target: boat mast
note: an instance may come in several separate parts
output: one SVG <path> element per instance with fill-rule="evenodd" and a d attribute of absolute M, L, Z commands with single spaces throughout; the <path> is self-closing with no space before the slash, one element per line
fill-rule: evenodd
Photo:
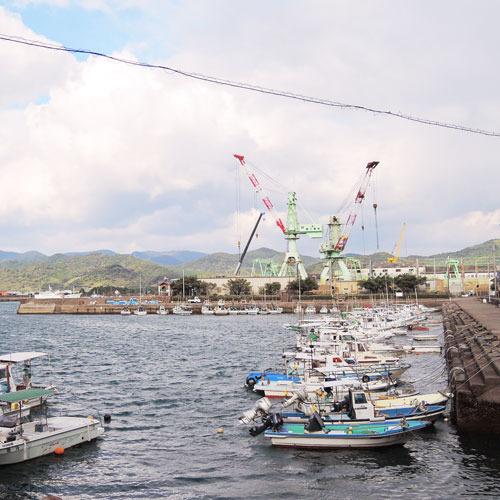
<path fill-rule="evenodd" d="M 182 273 L 183 284 L 182 293 L 182 299 L 184 302 L 185 298 L 185 277 L 184 270 L 184 266 L 183 264 Z"/>

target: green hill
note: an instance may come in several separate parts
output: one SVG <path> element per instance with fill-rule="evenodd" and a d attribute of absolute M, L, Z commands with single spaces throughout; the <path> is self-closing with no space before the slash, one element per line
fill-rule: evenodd
<path fill-rule="evenodd" d="M 459 259 L 463 258 L 465 263 L 470 264 L 474 263 L 476 259 L 493 259 L 493 252 L 495 249 L 496 256 L 500 258 L 500 239 L 492 239 L 480 244 L 468 247 L 458 251 L 432 255 L 428 258 L 445 259 L 448 257 L 456 259 Z"/>
<path fill-rule="evenodd" d="M 28 252 L 16 260 L 0 261 L 0 290 L 5 290 L 29 292 L 47 290 L 49 285 L 54 289 L 69 289 L 92 288 L 100 286 L 124 287 L 138 289 L 140 277 L 145 288 L 153 286 L 165 276 L 172 278 L 181 278 L 183 269 L 186 275 L 195 275 L 199 277 L 232 276 L 239 259 L 239 255 L 219 252 L 204 256 L 197 260 L 180 264 L 167 266 L 134 257 L 130 255 L 96 253 L 88 254 L 56 254 L 48 257 L 36 252 Z M 492 240 L 454 252 L 444 253 L 428 256 L 411 256 L 399 259 L 398 265 L 410 264 L 414 265 L 417 258 L 421 264 L 428 263 L 435 259 L 438 265 L 443 265 L 448 257 L 459 259 L 463 258 L 466 264 L 473 264 L 477 259 L 479 263 L 487 261 L 491 262 L 494 248 L 498 259 L 500 255 L 500 239 Z M 241 276 L 250 276 L 255 259 L 270 260 L 279 269 L 286 254 L 267 248 L 248 251 L 242 266 Z M 365 256 L 346 253 L 346 257 L 358 259 L 362 266 L 385 264 L 390 254 L 382 251 Z M 322 261 L 318 258 L 302 256 L 307 272 L 313 274 L 320 274 L 322 269 Z"/>
<path fill-rule="evenodd" d="M 219 252 L 207 255 L 195 261 L 184 264 L 184 271 L 186 275 L 195 275 L 199 277 L 230 276 L 233 274 L 239 260 L 239 255 Z M 246 255 L 241 268 L 240 275 L 251 275 L 252 267 L 255 259 L 267 260 L 271 259 L 276 266 L 280 267 L 284 259 L 285 253 L 276 251 L 268 248 L 260 248 L 260 249 L 249 251 Z M 320 260 L 307 256 L 301 256 L 306 267 L 314 264 Z M 177 265 L 173 266 L 169 266 L 169 268 L 178 272 L 182 273 L 183 265 Z"/>
<path fill-rule="evenodd" d="M 155 285 L 160 280 L 167 275 L 171 278 L 180 277 L 179 273 L 160 265 L 148 262 L 126 255 L 107 255 L 103 254 L 75 255 L 69 256 L 61 254 L 56 254 L 43 261 L 31 262 L 9 261 L 0 263 L 0 290 L 11 290 L 28 292 L 35 291 L 47 290 L 49 285 L 54 289 L 73 289 L 78 290 L 83 287 L 110 286 L 133 288 L 138 289 L 140 278 L 144 287 Z"/>

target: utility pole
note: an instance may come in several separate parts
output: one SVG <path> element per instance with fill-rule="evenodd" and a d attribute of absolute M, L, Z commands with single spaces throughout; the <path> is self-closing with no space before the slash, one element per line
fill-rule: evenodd
<path fill-rule="evenodd" d="M 447 263 L 447 279 L 448 297 L 450 302 L 451 302 L 450 287 L 450 278 L 449 274 L 450 268 L 450 263 L 448 258 Z"/>
<path fill-rule="evenodd" d="M 494 295 L 495 299 L 497 295 L 497 279 L 496 260 L 496 252 L 495 243 L 493 243 L 493 262 L 494 282 Z"/>
<path fill-rule="evenodd" d="M 476 257 L 475 262 L 475 268 L 476 286 L 475 294 L 477 297 L 478 293 L 478 262 Z"/>

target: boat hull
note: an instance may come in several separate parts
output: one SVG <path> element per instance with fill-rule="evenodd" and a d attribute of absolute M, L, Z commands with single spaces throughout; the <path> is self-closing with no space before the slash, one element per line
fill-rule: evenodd
<path fill-rule="evenodd" d="M 370 449 L 404 444 L 411 436 L 413 431 L 427 427 L 430 423 L 424 422 L 412 422 L 402 425 L 335 425 L 328 425 L 324 427 L 328 432 L 321 431 L 308 433 L 302 425 L 293 424 L 284 426 L 282 430 L 278 431 L 266 430 L 265 437 L 270 438 L 273 446 L 280 447 L 310 449 L 337 449 L 341 448 Z"/>
<path fill-rule="evenodd" d="M 22 426 L 28 430 L 24 433 L 25 440 L 19 437 L 16 441 L 0 443 L 0 465 L 5 465 L 17 463 L 53 453 L 57 448 L 61 448 L 65 449 L 82 443 L 91 441 L 101 435 L 105 431 L 98 420 L 93 419 L 70 417 L 56 417 L 48 419 L 48 431 L 39 433 L 35 431 L 35 421 Z"/>
<path fill-rule="evenodd" d="M 445 406 L 439 405 L 433 405 L 424 410 L 417 410 L 413 407 L 405 407 L 382 410 L 379 419 L 383 418 L 385 423 L 399 423 L 403 417 L 408 421 L 417 420 L 421 421 L 434 422 L 444 414 Z M 325 423 L 349 423 L 349 422 L 370 424 L 371 419 L 351 419 L 347 413 L 332 413 L 321 415 Z M 312 410 L 307 414 L 299 412 L 295 413 L 281 413 L 285 423 L 293 423 L 306 424 L 310 417 Z M 320 411 L 322 408 L 318 404 Z"/>
<path fill-rule="evenodd" d="M 378 398 L 372 398 L 372 402 L 377 409 L 400 407 L 413 407 L 424 402 L 427 405 L 446 405 L 447 400 L 452 396 L 448 394 L 437 392 L 439 393 L 421 394 L 413 395 L 405 397 L 387 397 L 381 396 Z"/>

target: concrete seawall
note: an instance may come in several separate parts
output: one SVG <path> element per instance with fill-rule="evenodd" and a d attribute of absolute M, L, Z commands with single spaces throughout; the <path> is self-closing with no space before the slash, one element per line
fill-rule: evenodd
<path fill-rule="evenodd" d="M 86 298 L 84 299 L 31 299 L 20 301 L 17 313 L 20 314 L 120 314 L 120 311 L 126 306 L 107 304 L 105 300 L 95 301 Z M 347 301 L 337 302 L 337 307 L 342 311 L 347 310 L 353 307 L 364 307 L 367 305 L 379 305 L 380 301 L 361 300 L 357 299 L 353 301 Z M 171 313 L 177 302 L 161 302 L 157 304 L 143 304 L 146 309 L 148 314 L 155 314 L 161 304 Z M 312 299 L 302 301 L 302 306 L 304 310 L 309 304 L 315 306 L 318 313 L 322 305 L 332 306 L 332 302 L 324 300 L 316 300 Z M 294 313 L 298 302 L 288 302 L 276 301 L 272 303 L 283 308 L 283 313 Z M 431 307 L 440 307 L 444 299 L 425 299 L 420 301 L 421 303 Z M 201 314 L 201 310 L 202 304 L 190 304 L 193 310 L 193 314 Z M 240 307 L 249 306 L 248 300 L 246 304 L 235 302 L 235 307 Z M 263 307 L 264 303 L 259 301 L 251 303 L 259 307 Z M 131 311 L 135 310 L 139 306 L 130 306 Z M 226 307 L 231 306 L 231 301 L 226 301 Z M 271 302 L 266 302 L 269 308 Z M 217 305 L 213 301 L 211 305 Z"/>
<path fill-rule="evenodd" d="M 460 431 L 500 434 L 500 310 L 496 305 L 482 302 L 472 297 L 464 299 L 458 299 L 443 305 L 445 344 L 445 351 L 450 389 L 455 395 L 452 404 L 452 418 Z"/>

